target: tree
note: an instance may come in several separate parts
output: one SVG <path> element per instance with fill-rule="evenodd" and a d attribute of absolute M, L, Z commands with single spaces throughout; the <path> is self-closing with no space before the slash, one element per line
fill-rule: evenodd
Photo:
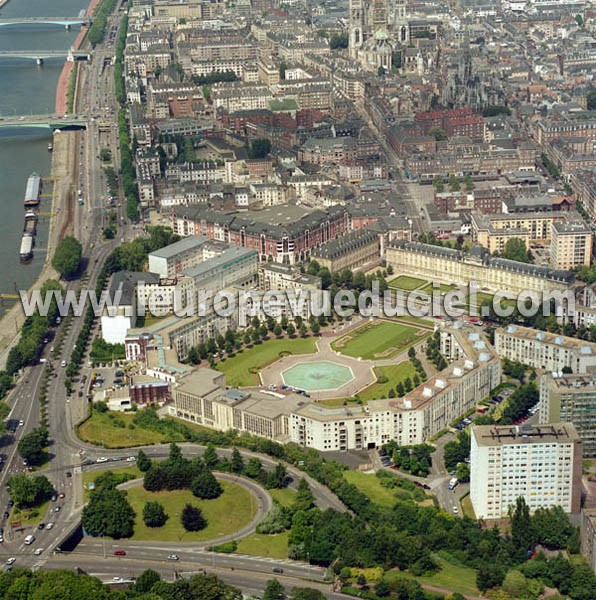
<path fill-rule="evenodd" d="M 38 465 L 42 463 L 44 457 L 45 449 L 48 444 L 49 438 L 47 429 L 42 427 L 38 427 L 22 437 L 18 445 L 18 449 L 20 456 L 31 465 Z"/>
<path fill-rule="evenodd" d="M 475 185 L 473 182 L 470 174 L 466 174 L 463 181 L 466 189 L 466 191 L 471 191 L 475 189 Z"/>
<path fill-rule="evenodd" d="M 319 321 L 313 321 L 310 326 L 311 331 L 313 334 L 314 335 L 318 335 L 318 334 L 320 331 L 320 326 L 318 322 Z"/>
<path fill-rule="evenodd" d="M 238 449 L 234 447 L 232 452 L 231 463 L 231 472 L 239 474 L 244 470 L 244 462 L 241 454 Z"/>
<path fill-rule="evenodd" d="M 11 476 L 7 483 L 11 497 L 18 506 L 25 508 L 34 506 L 38 506 L 50 498 L 54 490 L 53 486 L 49 480 L 44 476 L 28 477 L 22 474 Z"/>
<path fill-rule="evenodd" d="M 149 527 L 162 527 L 166 523 L 168 516 L 165 512 L 163 505 L 156 501 L 150 501 L 145 503 L 143 510 L 143 522 Z"/>
<path fill-rule="evenodd" d="M 55 251 L 52 261 L 52 265 L 61 276 L 67 279 L 76 273 L 79 268 L 82 255 L 82 245 L 77 239 L 71 236 L 67 236 L 60 241 Z"/>
<path fill-rule="evenodd" d="M 577 14 L 575 18 L 577 24 L 579 28 L 583 27 L 584 22 L 583 17 L 581 14 Z"/>
<path fill-rule="evenodd" d="M 443 193 L 444 191 L 444 182 L 442 177 L 437 175 L 433 180 L 433 185 L 437 193 Z"/>
<path fill-rule="evenodd" d="M 200 473 L 195 476 L 191 482 L 191 486 L 190 488 L 194 496 L 203 499 L 213 499 L 219 497 L 223 491 L 223 488 L 211 472 L 207 469 L 203 469 Z"/>
<path fill-rule="evenodd" d="M 137 466 L 140 471 L 144 473 L 148 471 L 151 467 L 152 463 L 151 459 L 149 458 L 143 450 L 139 450 L 137 456 Z"/>
<path fill-rule="evenodd" d="M 307 336 L 308 332 L 308 330 L 305 324 L 303 322 L 300 326 L 299 331 L 301 337 L 303 338 Z"/>
<path fill-rule="evenodd" d="M 262 159 L 266 157 L 270 153 L 271 149 L 271 141 L 266 138 L 255 138 L 250 144 L 248 151 L 249 158 L 254 159 Z"/>
<path fill-rule="evenodd" d="M 511 521 L 511 539 L 514 546 L 519 552 L 521 557 L 525 557 L 527 551 L 533 548 L 535 544 L 535 536 L 530 515 L 529 508 L 525 501 L 524 497 L 521 496 L 516 499 L 516 505 L 509 508 L 509 514 Z"/>
<path fill-rule="evenodd" d="M 501 256 L 507 259 L 525 263 L 531 263 L 531 257 L 524 241 L 518 238 L 510 238 L 506 243 Z"/>
<path fill-rule="evenodd" d="M 281 337 L 283 332 L 281 327 L 280 324 L 276 324 L 274 327 L 273 332 L 276 337 L 279 338 Z"/>
<path fill-rule="evenodd" d="M 330 39 L 329 44 L 331 50 L 344 49 L 348 47 L 349 40 L 348 33 L 343 33 L 341 34 L 333 34 Z"/>
<path fill-rule="evenodd" d="M 205 528 L 207 524 L 206 520 L 203 515 L 201 509 L 188 503 L 184 507 L 181 516 L 181 522 L 184 528 L 188 531 L 199 531 Z"/>
<path fill-rule="evenodd" d="M 453 193 L 454 192 L 460 191 L 461 187 L 459 181 L 456 176 L 453 173 L 449 178 L 449 183 L 450 189 Z"/>
<path fill-rule="evenodd" d="M 262 464 L 260 460 L 255 457 L 251 457 L 248 461 L 245 468 L 244 473 L 248 478 L 256 479 L 259 477 L 262 470 Z"/>
<path fill-rule="evenodd" d="M 429 135 L 434 137 L 436 141 L 443 141 L 447 139 L 447 136 L 445 132 L 442 128 L 438 127 L 434 127 L 429 130 Z"/>
<path fill-rule="evenodd" d="M 569 541 L 575 530 L 571 524 L 567 515 L 560 506 L 554 506 L 551 508 L 538 508 L 532 516 L 531 520 L 533 531 L 536 537 L 536 542 L 552 549 L 565 549 Z"/>
<path fill-rule="evenodd" d="M 296 331 L 295 326 L 291 323 L 289 323 L 287 327 L 287 331 L 288 337 L 290 337 L 294 336 Z"/>
<path fill-rule="evenodd" d="M 90 535 L 107 536 L 116 539 L 131 537 L 134 530 L 134 521 L 135 515 L 134 511 L 127 501 L 124 493 L 112 487 L 102 487 L 92 492 L 89 502 L 83 509 L 82 518 L 82 526 Z"/>
<path fill-rule="evenodd" d="M 208 444 L 203 456 L 204 461 L 206 465 L 209 469 L 216 467 L 218 462 L 218 458 L 216 450 L 214 444 Z"/>
<path fill-rule="evenodd" d="M 134 591 L 140 594 L 145 594 L 151 591 L 152 587 L 156 582 L 161 581 L 161 576 L 155 571 L 151 569 L 147 569 L 142 573 L 138 577 L 134 585 Z"/>
<path fill-rule="evenodd" d="M 273 579 L 266 582 L 266 584 L 263 595 L 263 600 L 285 600 L 286 596 L 285 591 L 281 583 L 277 579 Z"/>
<path fill-rule="evenodd" d="M 299 482 L 293 506 L 293 509 L 296 510 L 308 511 L 315 506 L 315 500 L 309 485 L 307 481 L 303 477 Z"/>

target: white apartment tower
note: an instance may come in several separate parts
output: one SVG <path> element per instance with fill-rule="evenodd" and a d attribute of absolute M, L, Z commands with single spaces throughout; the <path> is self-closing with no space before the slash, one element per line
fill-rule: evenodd
<path fill-rule="evenodd" d="M 470 458 L 471 462 L 470 497 L 477 518 L 496 519 L 507 517 L 510 506 L 514 505 L 518 497 L 523 497 L 532 513 L 538 508 L 560 505 L 567 513 L 579 513 L 581 505 L 582 442 L 572 423 L 553 423 L 539 426 L 477 426 L 472 429 Z"/>

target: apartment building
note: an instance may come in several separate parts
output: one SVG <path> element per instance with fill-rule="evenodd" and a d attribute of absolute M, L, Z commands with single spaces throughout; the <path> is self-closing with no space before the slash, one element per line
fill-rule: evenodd
<path fill-rule="evenodd" d="M 560 373 L 545 373 L 540 378 L 540 396 L 539 423 L 544 424 L 555 422 L 566 422 L 573 423 L 583 443 L 584 457 L 596 457 L 596 377 L 581 375 L 564 375 Z"/>
<path fill-rule="evenodd" d="M 534 368 L 555 372 L 560 372 L 566 367 L 576 374 L 583 374 L 596 371 L 596 344 L 574 338 L 516 325 L 510 325 L 504 328 L 500 328 L 495 331 L 495 348 L 500 357 L 519 362 Z"/>
<path fill-rule="evenodd" d="M 299 394 L 291 394 L 281 398 L 258 391 L 248 391 L 226 388 L 224 374 L 208 368 L 199 368 L 180 379 L 172 391 L 174 403 L 172 411 L 175 416 L 220 431 L 236 430 L 282 442 L 289 441 L 290 428 L 289 423 L 289 413 L 301 407 L 307 401 Z"/>
<path fill-rule="evenodd" d="M 470 475 L 470 497 L 477 518 L 498 519 L 508 516 L 509 507 L 514 505 L 518 497 L 523 497 L 532 513 L 537 509 L 560 505 L 566 513 L 580 513 L 581 503 L 582 442 L 572 423 L 553 423 L 546 425 L 499 426 L 491 425 L 474 427 L 471 434 Z"/>
<path fill-rule="evenodd" d="M 204 251 L 205 244 L 209 241 L 206 237 L 198 236 L 189 236 L 156 251 L 149 253 L 148 257 L 149 265 L 149 271 L 156 273 L 161 277 L 173 277 L 185 270 L 205 260 Z"/>
<path fill-rule="evenodd" d="M 550 251 L 550 263 L 553 268 L 571 270 L 583 266 L 590 266 L 592 257 L 593 237 L 592 229 L 582 220 L 569 222 L 553 222 L 552 229 Z"/>
<path fill-rule="evenodd" d="M 310 258 L 317 261 L 321 267 L 326 267 L 332 272 L 337 272 L 346 269 L 354 270 L 365 265 L 369 265 L 380 259 L 380 240 L 377 232 L 365 229 L 360 229 L 348 233 L 342 237 L 335 240 L 331 240 L 314 249 Z"/>
<path fill-rule="evenodd" d="M 414 242 L 396 241 L 387 247 L 386 254 L 387 264 L 392 266 L 395 272 L 412 275 L 447 284 L 454 283 L 465 285 L 475 283 L 480 288 L 487 288 L 493 292 L 505 290 L 513 294 L 529 291 L 534 292 L 541 292 L 549 290 L 567 290 L 576 278 L 571 271 L 555 270 L 547 267 L 523 263 L 490 256 L 488 250 L 480 248 L 472 248 L 469 252 Z"/>
<path fill-rule="evenodd" d="M 291 414 L 291 438 L 293 442 L 322 451 L 346 451 L 378 447 L 390 440 L 396 440 L 401 446 L 421 443 L 447 426 L 450 422 L 474 407 L 479 400 L 488 396 L 490 392 L 500 381 L 501 369 L 499 357 L 475 328 L 457 321 L 452 325 L 445 325 L 440 334 L 453 349 L 454 362 L 437 375 L 399 399 L 384 399 L 371 401 L 364 406 L 330 407 L 319 404 L 309 404 Z M 456 348 L 460 348 L 461 352 L 457 353 Z"/>

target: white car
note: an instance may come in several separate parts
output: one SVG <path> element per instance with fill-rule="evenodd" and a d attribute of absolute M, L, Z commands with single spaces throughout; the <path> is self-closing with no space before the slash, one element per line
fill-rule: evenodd
<path fill-rule="evenodd" d="M 458 514 L 458 507 L 453 507 L 453 514 Z"/>
<path fill-rule="evenodd" d="M 7 565 L 11 565 L 15 563 L 16 562 L 16 558 L 15 557 L 11 557 L 7 559 L 6 563 Z"/>
<path fill-rule="evenodd" d="M 132 456 L 130 456 L 125 460 L 128 462 L 132 462 L 136 461 L 136 457 Z"/>
<path fill-rule="evenodd" d="M 179 559 L 178 555 L 174 554 L 172 554 L 168 556 L 168 560 L 172 560 L 175 561 L 179 560 Z"/>
<path fill-rule="evenodd" d="M 45 528 L 48 530 L 51 530 L 53 528 L 54 524 L 51 522 L 47 524 Z"/>
<path fill-rule="evenodd" d="M 34 552 L 35 555 L 41 555 L 43 552 L 44 551 L 43 548 L 37 548 Z"/>
<path fill-rule="evenodd" d="M 96 463 L 103 463 L 108 462 L 108 458 L 104 456 L 103 456 L 96 459 Z"/>

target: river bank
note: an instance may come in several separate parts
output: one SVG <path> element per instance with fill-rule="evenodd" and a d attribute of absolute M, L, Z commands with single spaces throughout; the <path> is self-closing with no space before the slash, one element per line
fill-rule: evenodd
<path fill-rule="evenodd" d="M 51 175 L 53 182 L 53 194 L 45 262 L 35 282 L 30 286 L 29 291 L 38 290 L 46 279 L 57 279 L 58 275 L 51 263 L 54 251 L 60 240 L 67 235 L 73 233 L 73 213 L 78 174 L 77 149 L 80 143 L 80 134 L 72 131 L 56 131 L 53 137 L 53 149 Z M 21 329 L 26 318 L 20 300 L 0 318 L 0 369 L 4 369 L 10 349 L 18 342 Z M 58 81 L 55 100 L 56 112 L 62 114 L 66 113 L 69 80 L 75 63 L 66 62 Z M 79 49 L 84 42 L 88 29 L 83 25 L 73 44 L 73 49 Z M 91 0 L 86 12 L 90 18 L 100 0 Z M 0 7 L 5 4 L 10 0 L 0 0 Z"/>
<path fill-rule="evenodd" d="M 35 290 L 40 288 L 42 283 L 48 279 L 58 279 L 58 274 L 51 265 L 51 260 L 57 244 L 62 237 L 66 235 L 72 224 L 72 205 L 74 201 L 74 191 L 75 181 L 72 174 L 76 172 L 76 151 L 78 136 L 77 132 L 58 132 L 54 134 L 53 145 L 54 149 L 52 160 L 53 194 L 45 263 L 37 279 L 29 290 Z M 9 351 L 18 340 L 20 332 L 26 317 L 19 300 L 11 309 L 7 311 L 0 321 L 0 369 L 4 369 Z"/>

